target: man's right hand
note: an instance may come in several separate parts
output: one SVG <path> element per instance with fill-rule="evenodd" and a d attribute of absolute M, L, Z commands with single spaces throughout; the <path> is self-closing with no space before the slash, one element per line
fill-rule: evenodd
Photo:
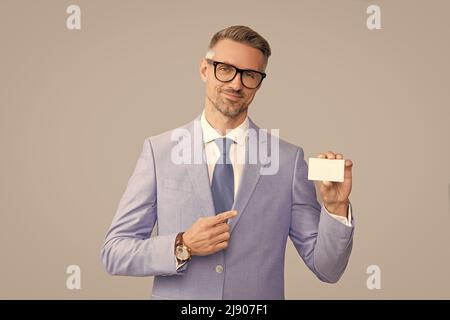
<path fill-rule="evenodd" d="M 195 255 L 202 256 L 209 255 L 224 249 L 228 246 L 228 242 L 230 238 L 229 227 L 227 223 L 228 219 L 236 217 L 238 212 L 234 211 L 227 211 L 213 216 L 200 218 L 188 229 L 187 229 L 183 235 L 183 241 L 186 246 L 190 248 L 191 252 L 191 255 Z"/>

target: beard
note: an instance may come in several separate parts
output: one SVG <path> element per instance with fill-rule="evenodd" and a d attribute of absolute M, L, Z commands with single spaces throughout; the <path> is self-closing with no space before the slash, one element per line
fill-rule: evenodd
<path fill-rule="evenodd" d="M 220 113 L 229 118 L 235 118 L 237 117 L 248 109 L 248 105 L 242 102 L 225 101 L 222 97 L 218 95 L 214 100 L 208 97 L 209 100 Z"/>

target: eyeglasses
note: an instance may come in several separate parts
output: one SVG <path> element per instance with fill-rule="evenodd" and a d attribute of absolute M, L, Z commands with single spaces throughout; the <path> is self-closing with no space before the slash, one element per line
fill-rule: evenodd
<path fill-rule="evenodd" d="M 247 69 L 241 69 L 229 64 L 208 59 L 206 59 L 208 63 L 214 65 L 214 73 L 217 80 L 223 82 L 231 82 L 236 76 L 238 72 L 241 77 L 241 82 L 246 88 L 251 89 L 255 89 L 260 86 L 261 83 L 266 76 L 266 74 L 258 71 Z"/>

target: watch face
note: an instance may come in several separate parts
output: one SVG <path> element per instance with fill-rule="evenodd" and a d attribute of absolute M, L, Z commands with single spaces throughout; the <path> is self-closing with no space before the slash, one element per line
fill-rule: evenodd
<path fill-rule="evenodd" d="M 187 249 L 185 247 L 181 246 L 177 246 L 176 251 L 176 257 L 180 260 L 185 260 L 189 259 L 189 253 Z"/>

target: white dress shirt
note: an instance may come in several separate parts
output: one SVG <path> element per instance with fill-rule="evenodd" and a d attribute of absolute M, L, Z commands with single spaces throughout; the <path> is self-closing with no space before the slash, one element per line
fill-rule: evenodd
<path fill-rule="evenodd" d="M 230 145 L 230 159 L 233 167 L 234 177 L 234 198 L 236 198 L 245 162 L 245 153 L 249 123 L 248 117 L 237 127 L 227 132 L 225 136 L 223 136 L 216 131 L 207 120 L 205 116 L 205 112 L 203 110 L 201 118 L 201 124 L 203 135 L 203 141 L 205 149 L 210 185 L 212 182 L 212 178 L 215 164 L 220 156 L 220 151 L 214 140 L 218 138 L 229 138 L 236 142 Z M 325 211 L 331 216 L 347 226 L 351 227 L 351 206 L 349 203 L 348 214 L 347 218 L 329 213 L 324 206 Z"/>

